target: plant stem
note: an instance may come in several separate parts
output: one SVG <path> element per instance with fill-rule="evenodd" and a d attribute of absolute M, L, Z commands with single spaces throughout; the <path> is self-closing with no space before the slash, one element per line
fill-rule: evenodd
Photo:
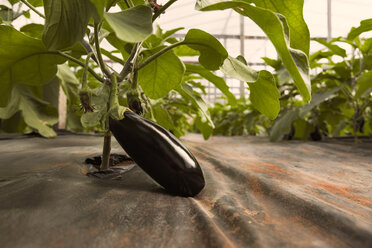
<path fill-rule="evenodd" d="M 128 8 L 130 8 L 131 7 L 128 2 L 129 1 L 125 0 L 124 1 Z"/>
<path fill-rule="evenodd" d="M 79 65 L 83 67 L 85 67 L 85 64 L 79 60 L 71 56 L 59 51 L 49 51 L 44 53 L 49 54 L 54 54 L 59 55 L 68 59 L 73 62 L 74 62 Z M 104 79 L 99 76 L 99 75 L 94 72 L 94 70 L 89 67 L 88 66 L 88 70 L 98 81 L 103 82 L 104 82 Z"/>
<path fill-rule="evenodd" d="M 100 168 L 100 170 L 105 170 L 109 168 L 109 161 L 111 149 L 111 133 L 109 129 L 109 121 L 110 115 L 108 114 L 105 121 L 105 126 L 106 130 L 104 138 L 103 150 L 102 153 L 102 162 Z M 112 104 L 117 98 L 117 79 L 115 74 L 114 73 L 110 75 L 110 93 L 109 100 L 107 103 L 107 113 L 109 113 L 111 109 Z"/>
<path fill-rule="evenodd" d="M 98 23 L 94 22 L 94 37 L 96 52 L 99 63 L 99 65 L 103 73 L 109 78 L 111 73 L 110 73 L 103 60 L 99 44 L 99 38 L 98 36 L 99 32 Z"/>
<path fill-rule="evenodd" d="M 160 15 L 161 14 L 175 2 L 178 0 L 169 0 L 168 2 L 157 11 L 154 14 L 152 18 L 152 22 L 154 22 Z"/>
<path fill-rule="evenodd" d="M 89 67 L 89 60 L 91 57 L 93 53 L 89 53 L 87 56 L 85 65 L 82 77 L 82 89 L 86 89 L 87 87 L 87 71 Z"/>
<path fill-rule="evenodd" d="M 178 46 L 186 44 L 186 43 L 182 41 L 173 44 L 169 46 L 164 48 L 158 52 L 154 54 L 147 59 L 137 67 L 134 69 L 137 71 L 144 67 L 148 64 L 150 63 L 157 58 L 168 51 Z"/>
<path fill-rule="evenodd" d="M 28 7 L 41 17 L 44 18 L 45 18 L 45 15 L 44 15 L 40 12 L 33 6 L 25 0 L 21 0 L 21 2 L 28 6 Z"/>
<path fill-rule="evenodd" d="M 131 62 L 135 56 L 135 55 L 137 51 L 138 44 L 135 44 L 132 49 L 130 55 L 125 63 L 123 68 L 119 75 L 118 80 L 119 82 L 123 81 L 126 76 L 131 72 Z"/>
<path fill-rule="evenodd" d="M 104 140 L 102 156 L 102 162 L 100 168 L 100 170 L 107 170 L 109 167 L 109 163 L 111 147 L 111 133 L 112 132 L 108 131 L 105 133 Z"/>

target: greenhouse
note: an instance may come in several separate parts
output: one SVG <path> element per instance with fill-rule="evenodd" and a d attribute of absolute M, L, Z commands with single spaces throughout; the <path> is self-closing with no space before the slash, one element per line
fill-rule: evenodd
<path fill-rule="evenodd" d="M 29 0 L 0 0 L 0 247 L 222 247 L 372 247 L 372 1 L 367 0 Z"/>

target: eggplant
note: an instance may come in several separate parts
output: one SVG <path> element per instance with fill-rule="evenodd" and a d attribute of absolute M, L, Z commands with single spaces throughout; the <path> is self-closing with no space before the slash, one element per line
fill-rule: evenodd
<path fill-rule="evenodd" d="M 195 196 L 204 188 L 205 184 L 203 173 L 199 164 L 195 158 L 187 148 L 171 133 L 159 125 L 136 114 L 130 111 L 125 111 L 123 120 L 117 120 L 110 118 L 109 126 L 112 133 L 118 142 L 128 155 L 152 178 L 159 184 L 171 193 L 182 196 Z"/>

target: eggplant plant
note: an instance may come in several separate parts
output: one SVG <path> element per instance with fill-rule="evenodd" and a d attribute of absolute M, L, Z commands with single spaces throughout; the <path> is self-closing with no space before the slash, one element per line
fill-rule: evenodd
<path fill-rule="evenodd" d="M 276 70 L 279 83 L 279 88 L 282 92 L 282 108 L 280 116 L 275 122 L 271 131 L 271 138 L 274 142 L 283 136 L 304 139 L 320 140 L 324 137 L 353 136 L 356 142 L 361 135 L 367 136 L 372 134 L 372 48 L 372 38 L 361 38 L 360 34 L 372 29 L 372 19 L 362 21 L 360 26 L 351 29 L 346 38 L 340 37 L 327 41 L 319 39 L 313 39 L 325 47 L 310 55 L 310 65 L 314 72 L 312 76 L 312 87 L 313 97 L 309 105 L 304 105 L 299 101 L 294 100 L 299 93 L 291 84 L 288 73 L 279 61 L 265 59 L 267 63 L 271 64 Z"/>
<path fill-rule="evenodd" d="M 171 0 L 161 3 L 153 0 L 8 0 L 7 10 L 28 17 L 28 12 L 32 11 L 44 19 L 44 24 L 32 23 L 17 29 L 13 26 L 12 20 L 1 17 L 0 34 L 0 106 L 1 130 L 8 132 L 27 132 L 36 131 L 47 138 L 56 136 L 53 126 L 59 121 L 55 101 L 60 85 L 67 96 L 67 128 L 78 131 L 98 131 L 103 134 L 104 139 L 101 169 L 107 169 L 109 165 L 111 134 L 110 124 L 123 121 L 130 116 L 129 111 L 167 126 L 178 136 L 182 136 L 185 130 L 177 126 L 185 121 L 179 116 L 186 112 L 197 121 L 198 129 L 202 131 L 205 138 L 209 137 L 214 127 L 206 102 L 194 89 L 200 85 L 200 78 L 206 79 L 216 86 L 225 96 L 232 106 L 236 105 L 237 101 L 224 80 L 212 72 L 220 70 L 229 76 L 246 82 L 251 92 L 251 101 L 254 107 L 270 119 L 274 119 L 280 110 L 279 93 L 272 74 L 266 70 L 256 71 L 248 67 L 243 57 L 231 58 L 226 50 L 214 36 L 200 29 L 189 29 L 183 39 L 176 39 L 172 35 L 183 28 L 164 31 L 159 27 L 155 32 L 152 26 L 159 16 L 164 15 L 177 0 Z M 209 0 L 196 0 L 196 9 L 202 11 L 220 11 L 231 9 L 243 16 L 251 19 L 264 31 L 276 49 L 278 54 L 305 102 L 310 101 L 311 97 L 308 56 L 309 52 L 309 32 L 302 14 L 303 0 L 282 0 L 275 5 L 269 0 L 252 1 L 240 0 L 233 1 Z M 199 64 L 189 64 L 182 61 L 182 56 L 197 56 Z M 169 99 L 174 103 L 170 108 L 161 108 Z M 142 138 L 141 129 L 133 128 L 133 133 Z M 28 10 L 22 12 L 14 10 L 27 6 Z M 176 112 L 178 117 L 172 116 Z"/>

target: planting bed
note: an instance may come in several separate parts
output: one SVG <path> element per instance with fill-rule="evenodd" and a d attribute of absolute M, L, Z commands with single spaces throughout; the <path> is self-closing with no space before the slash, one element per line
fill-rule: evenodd
<path fill-rule="evenodd" d="M 115 175 L 102 178 L 85 175 L 94 169 L 84 162 L 86 158 L 96 156 L 101 152 L 102 138 L 97 136 L 64 134 L 52 139 L 24 136 L 0 136 L 0 247 L 224 247 L 372 247 L 372 144 L 368 139 L 359 145 L 348 141 L 306 142 L 298 141 L 271 143 L 264 138 L 252 137 L 213 137 L 205 142 L 200 135 L 188 135 L 183 140 L 185 144 L 197 158 L 204 171 L 206 186 L 202 192 L 194 198 L 186 198 L 170 195 L 151 180 L 139 167 L 124 163 Z M 121 147 L 113 141 L 113 152 L 123 154 Z"/>

